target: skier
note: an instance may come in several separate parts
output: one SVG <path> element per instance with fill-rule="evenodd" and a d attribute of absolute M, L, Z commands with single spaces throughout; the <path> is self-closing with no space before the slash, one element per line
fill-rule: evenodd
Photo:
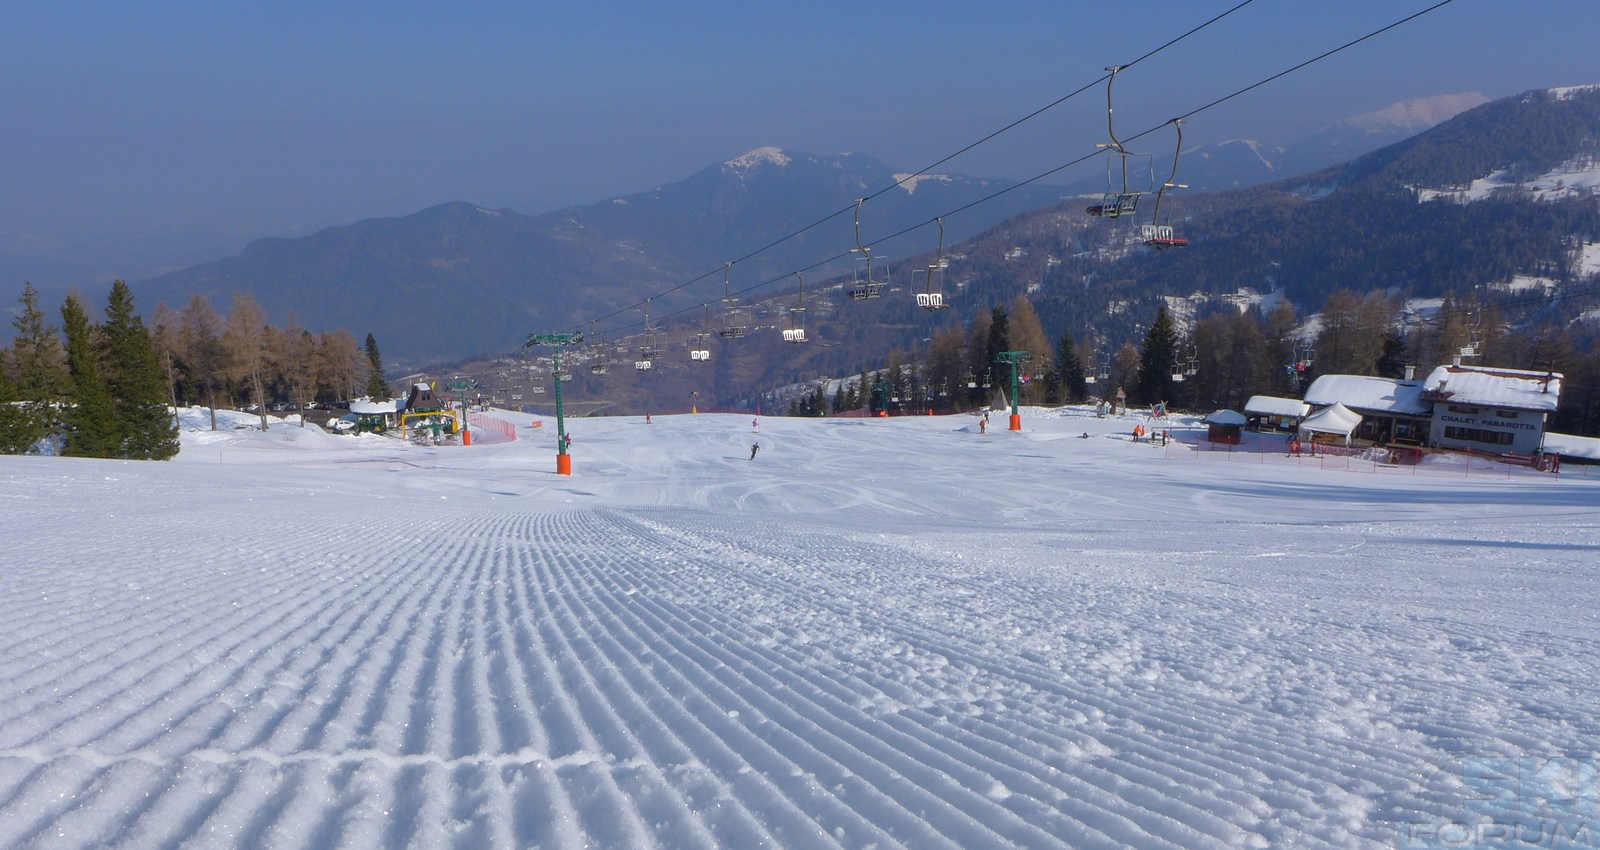
<path fill-rule="evenodd" d="M 645 419 L 647 425 L 651 424 L 651 414 L 647 412 Z"/>
<path fill-rule="evenodd" d="M 572 437 L 570 433 L 568 433 L 563 436 L 563 447 L 566 451 L 570 452 Z"/>
<path fill-rule="evenodd" d="M 751 451 L 750 459 L 752 462 L 755 458 L 760 447 L 758 443 L 753 443 Z"/>
<path fill-rule="evenodd" d="M 987 414 L 984 419 L 980 421 L 980 434 L 986 434 Z"/>
<path fill-rule="evenodd" d="M 752 428 L 753 432 L 759 432 L 759 422 L 758 418 L 753 418 L 752 423 Z"/>

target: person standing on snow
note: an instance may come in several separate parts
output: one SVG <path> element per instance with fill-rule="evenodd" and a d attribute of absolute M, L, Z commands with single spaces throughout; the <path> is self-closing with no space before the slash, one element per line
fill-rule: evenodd
<path fill-rule="evenodd" d="M 759 432 L 759 422 L 758 418 L 753 418 L 752 423 L 752 428 L 753 432 Z"/>
<path fill-rule="evenodd" d="M 647 412 L 645 418 L 645 420 L 647 425 L 651 424 L 651 414 Z"/>

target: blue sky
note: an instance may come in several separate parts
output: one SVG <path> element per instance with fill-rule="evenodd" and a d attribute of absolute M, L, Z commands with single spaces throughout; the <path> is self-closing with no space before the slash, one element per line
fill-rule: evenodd
<path fill-rule="evenodd" d="M 254 237 L 298 235 L 368 217 L 400 215 L 456 199 L 533 214 L 649 189 L 764 144 L 815 153 L 858 151 L 911 170 L 932 162 L 1235 5 L 1238 0 L 1150 0 L 1137 4 L 1063 2 L 937 3 L 650 4 L 609 0 L 582 3 L 62 2 L 0 6 L 0 289 L 20 289 L 23 280 L 128 278 L 235 253 Z M 1336 120 L 1411 98 L 1466 91 L 1499 97 L 1533 88 L 1600 81 L 1592 40 L 1600 30 L 1600 3 L 1593 0 L 1460 1 L 1191 121 L 1185 139 L 1197 143 L 1242 137 L 1285 142 Z M 1418 0 L 1257 0 L 1223 21 L 1127 72 L 1118 81 L 1118 127 L 1149 127 L 1432 4 Z M 975 176 L 1026 178 L 1077 157 L 1104 138 L 1103 93 L 1095 90 L 942 168 Z"/>

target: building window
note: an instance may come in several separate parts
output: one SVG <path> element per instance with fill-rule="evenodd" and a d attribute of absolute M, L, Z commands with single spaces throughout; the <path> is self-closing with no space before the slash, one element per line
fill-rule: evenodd
<path fill-rule="evenodd" d="M 1496 417 L 1507 419 L 1516 419 L 1520 413 L 1515 410 L 1511 410 L 1497 409 L 1495 412 Z"/>
<path fill-rule="evenodd" d="M 1476 415 L 1480 413 L 1480 409 L 1476 407 L 1460 405 L 1447 405 L 1449 412 L 1471 415 Z"/>
<path fill-rule="evenodd" d="M 1509 432 L 1504 432 L 1449 426 L 1444 429 L 1444 435 L 1446 439 L 1494 445 L 1512 445 L 1514 435 Z"/>

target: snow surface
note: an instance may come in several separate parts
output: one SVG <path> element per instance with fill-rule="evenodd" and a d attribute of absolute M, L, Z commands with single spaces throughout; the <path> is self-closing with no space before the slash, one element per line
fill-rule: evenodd
<path fill-rule="evenodd" d="M 1600 242 L 1583 242 L 1580 247 L 1577 263 L 1578 275 L 1584 277 L 1600 273 Z"/>
<path fill-rule="evenodd" d="M 1288 458 L 1281 438 L 1252 435 L 1231 451 L 1199 451 L 1194 420 L 1146 423 L 1180 438 L 1166 446 L 1129 439 L 1134 419 L 1024 408 L 1020 433 L 970 416 L 808 420 L 713 414 L 571 420 L 574 476 L 553 475 L 555 423 L 509 413 L 520 439 L 430 448 L 376 436 L 347 437 L 226 413 L 221 432 L 196 430 L 204 412 L 186 415 L 180 457 L 170 464 L 0 456 L 5 591 L 0 600 L 0 847 L 879 847 L 1392 847 L 1418 823 L 1476 823 L 1488 814 L 1462 760 L 1593 754 L 1598 750 L 1600 481 L 1442 456 L 1410 468 L 1340 457 Z"/>
<path fill-rule="evenodd" d="M 1530 180 L 1517 181 L 1506 171 L 1502 170 L 1474 180 L 1465 188 L 1417 188 L 1418 201 L 1423 203 L 1440 200 L 1458 203 L 1468 203 L 1485 199 L 1500 191 L 1515 188 L 1531 193 L 1535 199 L 1553 200 L 1594 195 L 1600 188 L 1600 158 L 1587 155 L 1562 164 L 1548 172 Z"/>

